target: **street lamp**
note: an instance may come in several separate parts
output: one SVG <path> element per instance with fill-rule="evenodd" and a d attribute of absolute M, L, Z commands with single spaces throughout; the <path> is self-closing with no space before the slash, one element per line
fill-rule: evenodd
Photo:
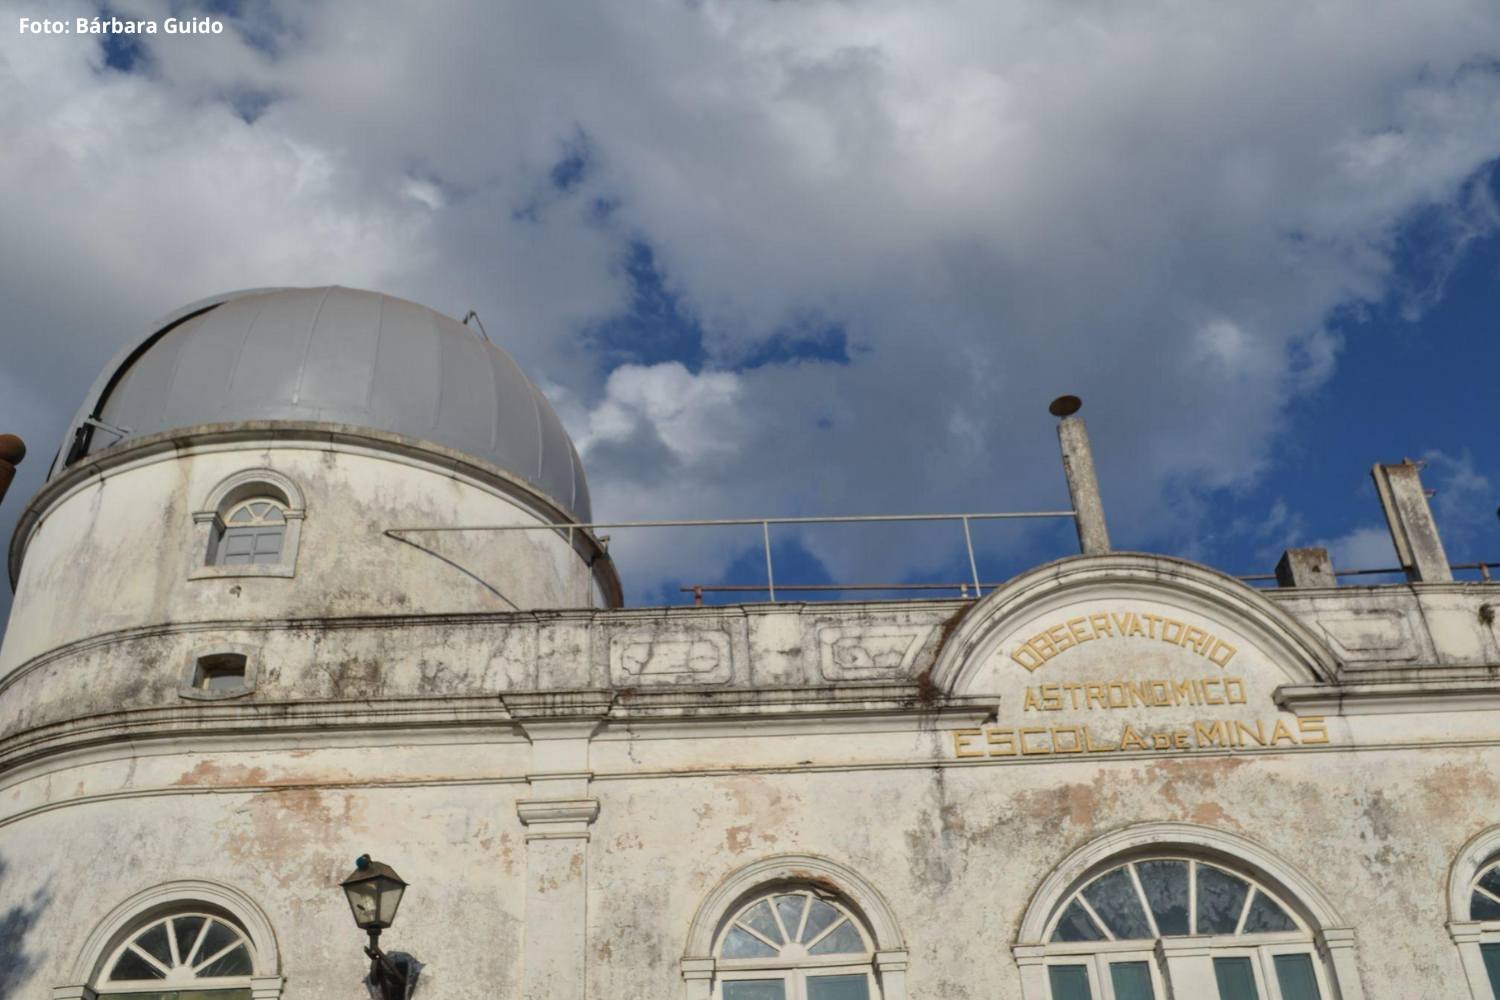
<path fill-rule="evenodd" d="M 369 934 L 369 944 L 364 950 L 371 960 L 370 982 L 379 992 L 382 1000 L 406 1000 L 407 972 L 379 948 L 379 937 L 382 930 L 392 925 L 403 894 L 407 885 L 390 866 L 372 860 L 366 853 L 356 860 L 356 869 L 341 883 L 357 926 Z"/>

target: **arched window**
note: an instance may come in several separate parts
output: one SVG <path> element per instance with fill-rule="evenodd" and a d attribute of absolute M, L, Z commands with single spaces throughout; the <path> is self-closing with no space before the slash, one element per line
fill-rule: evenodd
<path fill-rule="evenodd" d="M 1457 861 L 1450 886 L 1450 932 L 1459 948 L 1470 994 L 1477 1000 L 1500 1000 L 1500 827 L 1483 832 L 1468 844 Z"/>
<path fill-rule="evenodd" d="M 284 506 L 273 497 L 255 497 L 236 504 L 223 518 L 224 525 L 216 540 L 213 562 L 217 565 L 277 564 L 281 562 L 287 522 Z"/>
<path fill-rule="evenodd" d="M 95 987 L 101 1000 L 172 1000 L 180 995 L 198 1000 L 250 1000 L 250 980 L 254 967 L 253 949 L 245 932 L 226 916 L 189 909 L 144 922 L 122 941 L 106 961 Z"/>
<path fill-rule="evenodd" d="M 1320 1000 L 1331 996 L 1316 950 L 1313 933 L 1271 889 L 1245 876 L 1191 857 L 1144 857 L 1105 870 L 1077 889 L 1056 912 L 1048 938 L 1047 979 L 1051 1000 L 1159 1000 L 1167 996 L 1172 971 L 1158 960 L 1156 941 L 1167 938 L 1197 939 L 1209 948 L 1214 982 L 1219 1000 Z"/>
<path fill-rule="evenodd" d="M 775 888 L 745 902 L 722 927 L 717 944 L 717 1000 L 873 1000 L 879 995 L 873 969 L 874 946 L 857 916 L 833 895 L 796 885 Z"/>
<path fill-rule="evenodd" d="M 1170 996 L 1200 1000 L 1363 1000 L 1354 933 L 1325 894 L 1301 872 L 1247 838 L 1222 830 L 1181 823 L 1155 821 L 1116 829 L 1076 849 L 1046 877 L 1024 913 L 1013 952 L 1021 972 L 1023 1000 L 1163 1000 Z"/>
<path fill-rule="evenodd" d="M 192 516 L 197 525 L 195 563 L 189 574 L 191 579 L 232 576 L 294 576 L 304 508 L 300 490 L 287 477 L 268 469 L 251 469 L 236 474 L 221 482 L 209 495 L 203 508 Z"/>

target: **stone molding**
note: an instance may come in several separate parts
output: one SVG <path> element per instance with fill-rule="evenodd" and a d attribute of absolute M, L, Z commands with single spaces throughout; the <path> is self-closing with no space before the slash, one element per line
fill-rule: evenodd
<path fill-rule="evenodd" d="M 92 454 L 53 474 L 22 511 L 10 542 L 8 568 L 12 587 L 16 586 L 27 545 L 49 508 L 102 478 L 128 469 L 203 453 L 230 451 L 264 452 L 282 448 L 307 447 L 384 459 L 454 478 L 507 499 L 543 520 L 565 525 L 575 520 L 565 505 L 519 476 L 479 458 L 439 444 L 399 434 L 333 422 L 263 420 L 198 425 L 135 438 Z M 603 545 L 588 528 L 575 531 L 582 554 L 592 559 L 594 578 L 605 590 L 607 603 L 614 607 L 624 602 L 617 570 Z"/>
<path fill-rule="evenodd" d="M 1088 842 L 1065 857 L 1038 886 L 1021 920 L 1016 946 L 1041 944 L 1051 915 L 1073 889 L 1106 866 L 1146 850 L 1170 852 L 1176 850 L 1226 862 L 1286 891 L 1287 902 L 1304 909 L 1315 931 L 1330 932 L 1348 925 L 1332 902 L 1304 873 L 1249 839 L 1226 831 L 1177 822 L 1156 822 L 1128 825 Z"/>
<path fill-rule="evenodd" d="M 762 859 L 731 872 L 701 902 L 691 923 L 682 960 L 685 971 L 688 963 L 705 958 L 712 962 L 713 940 L 720 925 L 736 901 L 763 886 L 779 882 L 807 882 L 831 888 L 847 899 L 862 916 L 875 940 L 875 951 L 905 954 L 906 946 L 893 911 L 885 899 L 873 885 L 851 868 L 825 857 L 801 854 L 785 854 Z"/>
<path fill-rule="evenodd" d="M 543 840 L 590 839 L 589 828 L 599 814 L 600 804 L 597 798 L 576 798 L 572 799 L 543 799 L 521 800 L 516 803 L 518 816 L 522 825 L 528 827 L 525 836 L 526 841 Z"/>
<path fill-rule="evenodd" d="M 1468 840 L 1458 852 L 1451 866 L 1447 891 L 1447 904 L 1450 927 L 1464 925 L 1470 922 L 1470 887 L 1474 879 L 1485 865 L 1500 857 L 1500 824 L 1486 828 Z"/>
<path fill-rule="evenodd" d="M 1012 630 L 1037 615 L 1095 592 L 1115 598 L 1169 601 L 1230 624 L 1254 641 L 1294 682 L 1311 683 L 1335 680 L 1339 665 L 1330 650 L 1312 631 L 1256 590 L 1233 578 L 1185 560 L 1142 553 L 1115 553 L 1103 555 L 1069 557 L 1026 572 L 982 598 L 969 609 L 939 651 L 931 672 L 932 683 L 942 692 L 962 695 L 997 645 Z"/>

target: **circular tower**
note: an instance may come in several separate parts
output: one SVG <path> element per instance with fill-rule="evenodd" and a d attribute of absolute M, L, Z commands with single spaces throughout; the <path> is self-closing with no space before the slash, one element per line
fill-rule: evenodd
<path fill-rule="evenodd" d="M 37 974 L 66 996 L 278 997 L 289 973 L 308 997 L 347 973 L 350 956 L 323 944 L 347 918 L 330 886 L 355 849 L 393 850 L 432 884 L 447 882 L 461 912 L 487 906 L 464 946 L 475 951 L 517 920 L 492 902 L 520 894 L 503 870 L 461 881 L 442 878 L 451 864 L 483 866 L 482 836 L 513 789 L 493 776 L 527 747 L 498 696 L 556 685 L 588 688 L 592 661 L 569 644 L 598 610 L 620 605 L 620 581 L 589 521 L 590 499 L 579 457 L 550 404 L 505 352 L 460 323 L 412 302 L 368 291 L 326 287 L 251 290 L 207 298 L 166 317 L 118 355 L 88 392 L 38 493 L 24 510 L 8 551 L 14 604 L 0 659 L 0 892 L 40 886 L 17 913 L 50 944 L 2 978 Z M 555 646 L 582 676 L 560 678 L 537 664 Z M 317 927 L 288 967 L 286 934 Z M 509 976 L 509 956 L 498 956 L 479 981 Z M 429 844 L 433 828 L 454 839 Z"/>

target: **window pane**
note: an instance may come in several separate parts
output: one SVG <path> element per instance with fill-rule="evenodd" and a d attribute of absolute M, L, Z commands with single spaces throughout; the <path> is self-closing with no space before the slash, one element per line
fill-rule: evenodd
<path fill-rule="evenodd" d="M 770 981 L 759 980 L 753 981 L 724 981 L 722 990 L 723 1000 L 785 1000 L 786 996 L 784 983 L 780 980 Z"/>
<path fill-rule="evenodd" d="M 809 948 L 809 954 L 817 955 L 859 953 L 865 951 L 865 946 L 858 932 L 850 922 L 846 920 L 830 933 Z"/>
<path fill-rule="evenodd" d="M 776 897 L 775 904 L 789 939 L 801 941 L 798 935 L 802 914 L 805 908 L 807 897 L 798 895 L 785 895 Z"/>
<path fill-rule="evenodd" d="M 166 924 L 161 923 L 147 929 L 136 938 L 134 944 L 169 968 L 172 964 Z"/>
<path fill-rule="evenodd" d="M 1189 935 L 1189 883 L 1187 861 L 1156 860 L 1137 863 L 1136 869 L 1159 931 L 1163 936 Z"/>
<path fill-rule="evenodd" d="M 115 980 L 142 980 L 161 979 L 165 978 L 165 974 L 133 951 L 127 949 L 117 962 L 111 974 L 111 978 Z"/>
<path fill-rule="evenodd" d="M 1500 994 L 1500 943 L 1483 943 L 1480 948 L 1491 987 L 1498 997 Z"/>
<path fill-rule="evenodd" d="M 239 940 L 239 936 L 220 921 L 211 921 L 197 958 L 200 962 L 212 957 L 223 949 Z"/>
<path fill-rule="evenodd" d="M 1076 899 L 1071 901 L 1061 916 L 1051 939 L 1056 942 L 1102 941 L 1106 938 Z"/>
<path fill-rule="evenodd" d="M 1321 1000 L 1310 955 L 1306 954 L 1285 954 L 1274 956 L 1273 961 L 1283 1000 Z"/>
<path fill-rule="evenodd" d="M 1201 934 L 1231 934 L 1235 932 L 1249 889 L 1248 884 L 1242 880 L 1219 870 L 1200 864 L 1197 869 L 1197 931 Z"/>
<path fill-rule="evenodd" d="M 802 939 L 804 943 L 814 939 L 821 931 L 837 921 L 841 916 L 838 911 L 821 900 L 813 899 L 808 913 L 806 930 Z"/>
<path fill-rule="evenodd" d="M 253 970 L 247 948 L 241 944 L 197 972 L 200 977 L 214 977 L 248 975 Z"/>
<path fill-rule="evenodd" d="M 1111 982 L 1116 1000 L 1155 1000 L 1150 971 L 1147 962 L 1117 962 L 1110 965 Z"/>
<path fill-rule="evenodd" d="M 1052 1000 L 1092 1000 L 1086 965 L 1053 965 L 1048 967 L 1049 980 Z"/>
<path fill-rule="evenodd" d="M 219 990 L 175 990 L 159 992 L 101 993 L 96 1000 L 252 1000 L 250 988 L 235 988 Z"/>
<path fill-rule="evenodd" d="M 1500 868 L 1492 867 L 1483 874 L 1480 878 L 1478 884 L 1482 886 L 1492 894 L 1500 897 Z"/>
<path fill-rule="evenodd" d="M 1470 919 L 1477 920 L 1489 920 L 1500 919 L 1500 903 L 1476 890 L 1471 895 L 1471 910 Z"/>
<path fill-rule="evenodd" d="M 1257 889 L 1254 895 L 1245 921 L 1244 930 L 1245 934 L 1275 932 L 1296 930 L 1296 924 L 1279 904 Z"/>
<path fill-rule="evenodd" d="M 181 964 L 191 964 L 193 957 L 193 948 L 204 922 L 204 918 L 195 916 L 173 918 L 174 933 L 176 938 L 178 953 Z"/>
<path fill-rule="evenodd" d="M 760 900 L 740 917 L 740 922 L 752 928 L 769 940 L 779 945 L 785 943 L 770 909 L 769 903 L 765 900 Z"/>
<path fill-rule="evenodd" d="M 1116 938 L 1122 940 L 1143 940 L 1153 936 L 1128 871 L 1122 867 L 1099 878 L 1083 890 L 1083 895 Z"/>
<path fill-rule="evenodd" d="M 1214 958 L 1214 969 L 1220 1000 L 1259 1000 L 1250 959 L 1246 957 Z M 1200 878 L 1203 871 L 1200 867 Z"/>
<path fill-rule="evenodd" d="M 721 952 L 722 957 L 733 958 L 775 957 L 779 952 L 739 927 L 733 927 L 725 937 Z"/>
<path fill-rule="evenodd" d="M 868 1000 L 869 996 L 867 975 L 817 976 L 809 977 L 807 981 L 807 1000 Z"/>
<path fill-rule="evenodd" d="M 251 523 L 253 519 L 251 511 L 247 508 L 241 508 L 230 515 L 227 522 L 235 524 Z"/>

